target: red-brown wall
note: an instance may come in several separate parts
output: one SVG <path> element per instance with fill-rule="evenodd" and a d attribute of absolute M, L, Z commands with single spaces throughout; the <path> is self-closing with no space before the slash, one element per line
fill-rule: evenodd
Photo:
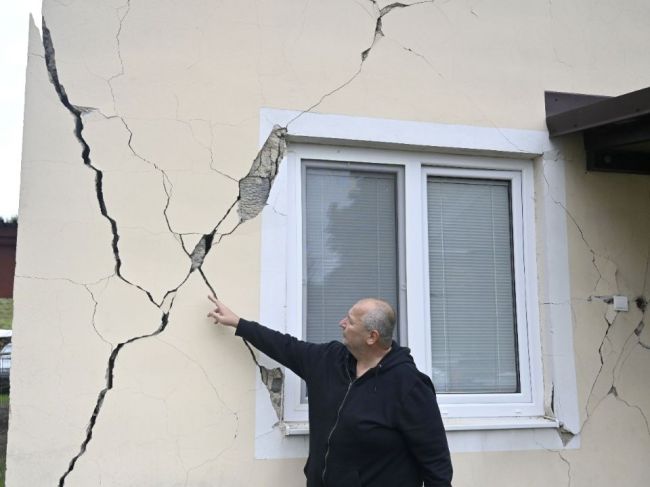
<path fill-rule="evenodd" d="M 4 224 L 0 222 L 0 298 L 13 298 L 13 285 L 15 268 L 16 248 L 17 224 Z"/>

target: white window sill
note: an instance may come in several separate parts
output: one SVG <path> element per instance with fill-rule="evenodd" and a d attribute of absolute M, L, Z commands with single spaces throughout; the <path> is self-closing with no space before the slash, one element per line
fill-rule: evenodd
<path fill-rule="evenodd" d="M 443 419 L 444 426 L 446 431 L 462 431 L 493 430 L 527 429 L 548 428 L 556 428 L 560 426 L 556 419 L 544 417 L 500 417 L 498 418 L 447 418 Z"/>
<path fill-rule="evenodd" d="M 492 430 L 533 429 L 544 428 L 558 428 L 560 423 L 555 419 L 544 417 L 503 417 L 501 418 L 464 418 L 444 419 L 443 421 L 446 431 L 469 431 Z M 296 436 L 309 434 L 309 422 L 286 422 L 280 422 L 279 426 L 284 436 Z"/>

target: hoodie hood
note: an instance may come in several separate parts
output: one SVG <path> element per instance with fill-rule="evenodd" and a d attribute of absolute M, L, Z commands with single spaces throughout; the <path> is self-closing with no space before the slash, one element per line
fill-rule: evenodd
<path fill-rule="evenodd" d="M 397 342 L 393 341 L 390 350 L 374 368 L 368 370 L 362 377 L 354 379 L 360 381 L 373 379 L 374 383 L 372 387 L 375 393 L 380 382 L 379 377 L 394 368 L 402 366 L 411 367 L 415 370 L 417 370 L 409 348 L 400 346 Z M 356 368 L 357 360 L 348 350 L 347 367 L 351 380 L 356 377 Z"/>

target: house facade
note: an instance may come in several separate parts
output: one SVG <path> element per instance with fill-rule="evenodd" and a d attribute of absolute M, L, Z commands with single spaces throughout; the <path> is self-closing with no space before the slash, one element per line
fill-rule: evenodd
<path fill-rule="evenodd" d="M 30 26 L 14 316 L 11 411 L 6 485 L 301 486 L 309 432 L 307 392 L 297 377 L 206 318 L 213 293 L 240 315 L 307 340 L 322 342 L 339 338 L 338 321 L 360 297 L 377 296 L 391 302 L 399 314 L 395 339 L 409 347 L 418 367 L 433 379 L 452 454 L 455 486 L 646 485 L 650 447 L 650 337 L 644 319 L 649 294 L 650 178 L 642 173 L 588 170 L 583 130 L 557 135 L 547 127 L 550 92 L 616 96 L 649 87 L 647 2 L 554 2 L 506 0 L 392 3 L 375 1 L 67 2 L 44 1 L 42 30 Z"/>
<path fill-rule="evenodd" d="M 6 222 L 0 221 L 0 299 L 11 299 L 13 295 L 13 278 L 15 270 L 16 240 L 17 236 L 17 222 Z"/>

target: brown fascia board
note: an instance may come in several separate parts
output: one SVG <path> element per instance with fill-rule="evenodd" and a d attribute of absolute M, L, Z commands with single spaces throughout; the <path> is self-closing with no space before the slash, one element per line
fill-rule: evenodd
<path fill-rule="evenodd" d="M 615 97 L 608 97 L 555 92 L 545 92 L 546 111 L 547 115 L 546 120 L 550 136 L 565 135 L 603 126 L 617 122 L 632 120 L 642 116 L 650 114 L 650 88 L 645 88 L 640 90 Z"/>

